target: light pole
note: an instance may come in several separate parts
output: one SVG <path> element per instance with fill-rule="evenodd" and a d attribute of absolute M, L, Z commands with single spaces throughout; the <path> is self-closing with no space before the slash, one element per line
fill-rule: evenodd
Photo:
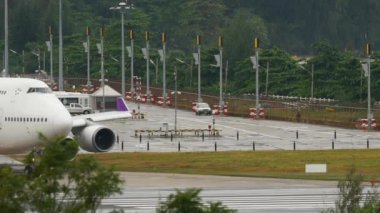
<path fill-rule="evenodd" d="M 223 70 L 223 40 L 222 36 L 219 36 L 218 40 L 219 52 L 220 62 L 219 66 L 220 70 L 220 80 L 219 103 L 219 109 L 223 112 L 224 103 L 222 97 L 222 88 L 223 78 L 222 74 Z"/>
<path fill-rule="evenodd" d="M 124 15 L 128 9 L 134 9 L 133 7 L 133 3 L 131 6 L 127 6 L 127 1 L 125 2 L 121 2 L 116 6 L 110 8 L 110 10 L 119 10 L 121 14 L 121 45 L 122 57 L 121 61 L 122 79 L 122 97 L 125 98 L 125 53 L 124 34 Z"/>
<path fill-rule="evenodd" d="M 314 94 L 314 63 L 312 63 L 311 72 L 312 81 L 311 86 L 311 97 L 313 100 Z"/>
<path fill-rule="evenodd" d="M 162 56 L 163 60 L 163 106 L 166 106 L 167 93 L 166 92 L 166 35 L 164 31 L 162 34 L 162 40 L 163 48 L 162 50 L 163 54 L 163 58 Z"/>
<path fill-rule="evenodd" d="M 149 88 L 150 83 L 149 79 L 150 75 L 149 70 L 149 65 L 150 61 L 149 54 L 149 32 L 146 31 L 145 33 L 146 47 L 147 48 L 142 48 L 143 56 L 144 54 L 144 59 L 146 59 L 146 65 L 147 69 L 146 80 L 147 83 L 146 84 L 147 103 L 151 102 L 150 101 L 150 86 Z"/>
<path fill-rule="evenodd" d="M 59 74 L 58 83 L 59 91 L 63 91 L 64 90 L 63 73 L 63 48 L 62 31 L 62 0 L 59 0 Z"/>
<path fill-rule="evenodd" d="M 195 64 L 199 65 L 198 66 L 198 102 L 202 102 L 201 93 L 201 39 L 200 35 L 197 35 L 197 36 L 198 53 L 193 55 L 195 60 Z"/>
<path fill-rule="evenodd" d="M 130 31 L 130 35 L 131 43 L 130 49 L 131 61 L 131 86 L 130 90 L 133 98 L 134 88 L 134 84 L 133 80 L 134 72 L 134 33 L 131 29 Z"/>
<path fill-rule="evenodd" d="M 314 95 L 314 63 L 311 63 L 311 73 L 310 71 L 311 77 L 311 99 L 313 99 Z M 300 68 L 307 71 L 303 65 L 304 65 L 309 62 L 304 60 L 302 61 L 300 61 L 296 64 L 298 64 Z"/>
<path fill-rule="evenodd" d="M 155 69 L 155 73 L 156 71 L 155 76 L 155 81 L 157 85 L 158 83 L 158 58 L 156 58 L 156 62 L 155 62 L 151 59 L 150 58 L 149 62 L 154 65 Z"/>
<path fill-rule="evenodd" d="M 259 40 L 260 39 L 256 38 L 254 40 L 254 45 L 256 56 L 255 55 L 256 63 L 256 118 L 258 121 L 259 117 L 259 112 L 260 108 L 259 101 L 259 50 Z"/>
<path fill-rule="evenodd" d="M 52 84 L 54 82 L 53 71 L 53 47 L 52 38 L 53 38 L 51 26 L 49 26 L 49 39 L 50 37 L 49 41 L 46 41 L 46 45 L 47 45 L 48 52 L 50 52 L 50 80 Z"/>
<path fill-rule="evenodd" d="M 8 44 L 8 0 L 4 0 L 4 34 L 5 32 L 4 37 L 5 41 L 4 50 L 4 70 L 3 77 L 9 77 L 9 58 L 8 53 L 9 49 Z"/>
<path fill-rule="evenodd" d="M 22 51 L 22 64 L 23 62 L 22 72 L 24 75 L 25 71 L 25 54 L 23 49 Z"/>
<path fill-rule="evenodd" d="M 87 91 L 89 92 L 91 86 L 90 73 L 90 36 L 91 32 L 89 27 L 86 27 L 86 42 L 83 42 L 83 44 L 85 51 L 87 54 Z"/>
<path fill-rule="evenodd" d="M 268 94 L 268 84 L 269 70 L 269 61 L 267 61 L 266 72 L 266 79 L 265 92 L 265 96 L 269 95 Z"/>
<path fill-rule="evenodd" d="M 177 133 L 177 69 L 175 65 L 174 77 L 175 83 L 175 136 Z"/>
<path fill-rule="evenodd" d="M 366 45 L 366 52 L 368 59 L 367 57 L 368 73 L 368 108 L 367 116 L 368 126 L 368 131 L 371 130 L 372 117 L 371 112 L 371 46 L 368 42 Z"/>
<path fill-rule="evenodd" d="M 38 62 L 38 72 L 39 74 L 41 70 L 40 57 L 40 49 L 38 49 L 38 53 L 37 53 L 33 51 L 32 54 L 36 56 L 37 56 Z"/>
<path fill-rule="evenodd" d="M 45 68 L 46 70 L 46 64 L 45 61 L 46 63 L 45 57 L 46 59 L 45 55 L 46 57 L 45 52 L 44 50 L 43 53 L 43 71 L 46 72 Z"/>
<path fill-rule="evenodd" d="M 100 45 L 101 61 L 101 85 L 103 94 L 102 97 L 102 107 L 103 113 L 105 110 L 105 86 L 104 69 L 104 36 L 104 29 L 105 28 L 101 27 L 100 32 L 101 41 Z"/>

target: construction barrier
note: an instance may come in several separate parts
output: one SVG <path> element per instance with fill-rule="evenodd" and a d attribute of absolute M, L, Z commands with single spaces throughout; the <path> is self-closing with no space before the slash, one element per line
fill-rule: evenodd
<path fill-rule="evenodd" d="M 249 117 L 253 119 L 256 119 L 256 108 L 249 108 Z M 262 119 L 264 118 L 265 114 L 265 112 L 263 108 L 260 108 L 259 111 L 259 118 Z"/>
<path fill-rule="evenodd" d="M 163 97 L 159 96 L 161 97 L 157 97 L 157 101 L 156 104 L 160 106 L 164 106 L 163 105 L 164 102 Z M 170 97 L 166 97 L 166 104 L 167 106 L 171 106 L 171 98 Z"/>
<path fill-rule="evenodd" d="M 171 106 L 171 98 L 168 96 L 166 99 L 166 104 L 167 106 Z"/>
<path fill-rule="evenodd" d="M 226 116 L 228 115 L 228 105 L 226 104 L 222 106 L 218 105 L 219 104 L 214 104 L 213 106 L 212 113 L 215 115 L 222 115 L 222 114 Z"/>
<path fill-rule="evenodd" d="M 130 92 L 126 92 L 125 95 L 127 101 L 131 101 L 132 99 L 132 93 Z"/>
<path fill-rule="evenodd" d="M 219 115 L 220 113 L 220 106 L 216 104 L 214 105 L 213 106 L 213 110 L 212 111 L 213 115 Z"/>
<path fill-rule="evenodd" d="M 154 95 L 151 94 L 150 97 L 150 103 L 154 104 L 155 103 L 155 99 Z"/>
<path fill-rule="evenodd" d="M 196 110 L 196 106 L 197 102 L 192 102 L 192 111 L 195 112 Z"/>
<path fill-rule="evenodd" d="M 368 130 L 368 119 L 361 119 L 361 128 L 364 130 Z M 371 119 L 371 129 L 375 129 L 377 128 L 377 124 L 376 119 Z"/>
<path fill-rule="evenodd" d="M 228 106 L 229 105 L 225 104 L 223 109 L 223 113 L 225 116 L 228 115 Z"/>

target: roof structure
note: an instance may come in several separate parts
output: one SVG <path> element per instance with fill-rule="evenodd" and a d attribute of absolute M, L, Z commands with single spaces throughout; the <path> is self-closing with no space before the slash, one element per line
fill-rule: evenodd
<path fill-rule="evenodd" d="M 120 93 L 115 90 L 111 87 L 107 85 L 105 85 L 104 88 L 104 96 L 107 97 L 120 97 L 121 95 Z M 99 87 L 95 92 L 90 95 L 93 97 L 102 97 L 103 95 L 103 87 Z"/>

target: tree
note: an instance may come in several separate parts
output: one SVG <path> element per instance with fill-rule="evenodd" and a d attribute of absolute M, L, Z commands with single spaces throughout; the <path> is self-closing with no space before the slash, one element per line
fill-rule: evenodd
<path fill-rule="evenodd" d="M 157 212 L 162 213 L 182 213 L 186 212 L 193 213 L 229 213 L 236 212 L 235 210 L 231 210 L 226 207 L 220 202 L 210 202 L 208 207 L 203 204 L 199 195 L 202 189 L 196 188 L 191 188 L 184 191 L 176 190 L 176 194 L 170 194 L 166 201 L 160 203 L 160 207 L 157 210 Z"/>
<path fill-rule="evenodd" d="M 184 191 L 179 191 L 181 190 L 176 189 L 176 194 L 170 194 L 167 199 L 168 200 L 161 203 L 160 202 L 160 207 L 158 210 L 159 213 L 176 212 L 178 213 L 183 212 L 194 212 L 194 213 L 203 211 L 204 206 L 201 202 L 201 198 L 199 196 L 200 191 L 201 193 L 201 189 L 192 188 Z"/>
<path fill-rule="evenodd" d="M 363 198 L 363 177 L 361 174 L 357 173 L 356 169 L 353 165 L 352 167 L 344 180 L 339 181 L 338 185 L 339 191 L 339 197 L 335 204 L 335 208 L 330 208 L 321 212 L 326 213 L 366 213 L 379 212 L 380 208 L 380 200 L 379 193 L 375 190 L 367 192 L 366 198 L 363 206 L 360 206 L 360 203 Z"/>
<path fill-rule="evenodd" d="M 26 181 L 24 176 L 18 175 L 13 173 L 9 167 L 5 167 L 0 170 L 0 181 L 1 185 L 0 190 L 0 208 L 2 212 L 23 212 L 24 208 L 25 197 L 23 193 L 24 185 Z"/>
<path fill-rule="evenodd" d="M 78 145 L 75 141 L 66 141 L 59 137 L 56 141 L 45 141 L 45 147 L 43 152 L 34 152 L 28 155 L 25 161 L 29 163 L 34 162 L 34 172 L 25 176 L 12 174 L 9 169 L 2 169 L 0 175 L 0 179 L 2 186 L 0 189 L 0 205 L 2 211 L 11 212 L 21 212 L 26 211 L 28 207 L 40 212 L 85 212 L 89 211 L 94 212 L 99 207 L 101 200 L 116 193 L 121 193 L 121 185 L 123 182 L 117 173 L 111 168 L 106 168 L 97 163 L 94 158 L 85 156 L 79 157 L 73 160 L 73 153 L 77 153 Z"/>

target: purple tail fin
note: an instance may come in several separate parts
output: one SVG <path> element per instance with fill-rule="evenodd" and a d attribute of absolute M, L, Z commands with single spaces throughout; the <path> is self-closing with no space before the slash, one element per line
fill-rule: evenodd
<path fill-rule="evenodd" d="M 118 97 L 116 103 L 118 112 L 119 111 L 121 111 L 128 112 L 129 110 L 125 101 L 122 97 Z"/>

